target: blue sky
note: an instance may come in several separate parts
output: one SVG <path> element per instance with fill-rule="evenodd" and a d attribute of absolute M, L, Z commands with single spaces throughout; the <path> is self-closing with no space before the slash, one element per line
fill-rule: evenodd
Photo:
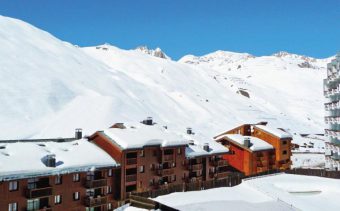
<path fill-rule="evenodd" d="M 340 0 L 203 0 L 123 0 L 119 1 L 111 0 L 28 0 L 0 0 L 0 15 L 21 19 L 51 33 L 61 39 L 82 46 L 88 46 L 102 44 L 106 42 L 124 49 L 134 48 L 140 45 L 146 45 L 153 48 L 160 47 L 173 59 L 177 59 L 186 54 L 201 55 L 218 50 L 224 50 L 240 52 L 246 52 L 256 55 L 268 55 L 281 50 L 321 58 L 333 55 L 340 50 Z"/>

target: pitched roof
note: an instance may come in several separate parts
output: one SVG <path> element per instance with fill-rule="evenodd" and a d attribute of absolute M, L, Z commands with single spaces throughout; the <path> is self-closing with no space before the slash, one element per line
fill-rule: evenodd
<path fill-rule="evenodd" d="M 0 180 L 6 180 L 36 176 L 60 174 L 74 172 L 86 171 L 97 168 L 106 167 L 114 167 L 119 165 L 113 158 L 100 148 L 84 139 L 66 142 L 27 142 L 5 143 L 0 143 Z M 56 159 L 56 167 L 47 167 L 43 161 L 44 158 L 49 155 L 54 155 Z"/>
<path fill-rule="evenodd" d="M 282 130 L 263 125 L 256 125 L 253 127 L 255 127 L 259 129 L 269 133 L 273 135 L 278 137 L 279 138 L 292 138 L 292 135 Z"/>
<path fill-rule="evenodd" d="M 263 140 L 256 137 L 248 136 L 243 136 L 239 134 L 225 134 L 227 135 L 223 135 L 216 138 L 216 140 L 219 140 L 225 138 L 233 142 L 239 146 L 243 148 L 248 149 L 251 151 L 259 151 L 273 149 L 275 148 L 270 144 Z M 250 145 L 252 146 L 248 147 L 244 146 L 244 142 L 245 138 L 249 138 L 250 140 Z"/>

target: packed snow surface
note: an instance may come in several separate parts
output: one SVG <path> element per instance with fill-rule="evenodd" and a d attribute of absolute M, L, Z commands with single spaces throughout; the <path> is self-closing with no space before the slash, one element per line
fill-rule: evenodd
<path fill-rule="evenodd" d="M 166 205 L 173 207 L 180 210 L 212 210 L 221 211 L 226 209 L 242 211 L 265 210 L 298 210 L 309 211 L 332 210 L 340 210 L 340 203 L 337 196 L 340 194 L 340 180 L 317 177 L 283 174 L 272 176 L 267 176 L 243 181 L 239 186 L 212 189 L 199 191 L 175 193 L 157 197 L 155 200 Z"/>
<path fill-rule="evenodd" d="M 41 175 L 58 174 L 81 171 L 86 171 L 97 168 L 111 166 L 116 166 L 118 165 L 115 160 L 110 157 L 105 151 L 84 139 L 80 140 L 67 142 L 27 142 L 5 143 L 0 144 L 0 181 L 2 180 L 20 178 L 36 176 Z M 44 159 L 49 155 L 54 155 L 56 160 L 56 167 L 47 167 Z"/>
<path fill-rule="evenodd" d="M 19 20 L 0 16 L 0 78 L 2 82 L 0 86 L 0 113 L 1 139 L 71 137 L 74 133 L 74 128 L 82 128 L 86 135 L 90 135 L 95 131 L 107 128 L 115 122 L 139 121 L 150 115 L 160 125 L 167 125 L 170 131 L 185 131 L 185 127 L 192 127 L 196 133 L 207 140 L 217 135 L 219 131 L 224 131 L 235 125 L 251 122 L 268 121 L 270 126 L 288 129 L 289 133 L 323 133 L 323 91 L 322 80 L 325 76 L 325 67 L 328 59 L 316 59 L 285 53 L 269 56 L 257 57 L 247 54 L 219 51 L 202 57 L 188 56 L 178 61 L 152 56 L 138 50 L 123 50 L 110 45 L 80 48 L 59 40 L 50 34 Z M 307 62 L 311 65 L 302 64 Z"/>

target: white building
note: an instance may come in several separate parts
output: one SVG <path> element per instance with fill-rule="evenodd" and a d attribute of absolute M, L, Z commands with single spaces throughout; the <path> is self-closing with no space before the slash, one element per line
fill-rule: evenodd
<path fill-rule="evenodd" d="M 326 98 L 325 108 L 326 112 L 325 117 L 325 123 L 327 124 L 327 128 L 325 130 L 325 134 L 329 140 L 326 144 L 326 150 L 325 154 L 326 158 L 326 168 L 332 170 L 340 170 L 340 54 L 339 52 L 334 60 L 327 64 L 327 77 L 324 81 L 324 94 Z"/>

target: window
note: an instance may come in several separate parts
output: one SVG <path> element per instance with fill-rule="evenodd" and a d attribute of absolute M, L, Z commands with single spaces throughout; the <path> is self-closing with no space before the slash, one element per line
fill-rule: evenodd
<path fill-rule="evenodd" d="M 73 200 L 76 201 L 80 199 L 80 192 L 74 192 L 73 195 Z"/>
<path fill-rule="evenodd" d="M 283 155 L 286 155 L 287 153 L 287 151 L 285 149 L 283 152 Z"/>
<path fill-rule="evenodd" d="M 35 189 L 36 187 L 37 181 L 38 183 L 38 178 L 32 178 L 28 179 L 28 189 Z"/>
<path fill-rule="evenodd" d="M 139 153 L 140 158 L 141 157 L 144 157 L 144 150 L 141 150 Z"/>
<path fill-rule="evenodd" d="M 8 206 L 8 211 L 17 211 L 17 203 L 10 203 Z"/>
<path fill-rule="evenodd" d="M 154 179 L 150 179 L 149 181 L 149 185 L 152 186 L 154 183 Z"/>
<path fill-rule="evenodd" d="M 172 164 L 172 167 L 176 167 L 176 163 L 174 161 Z"/>
<path fill-rule="evenodd" d="M 32 200 L 27 200 L 27 211 L 29 211 L 38 210 L 40 206 L 40 199 L 34 199 Z"/>
<path fill-rule="evenodd" d="M 113 204 L 109 203 L 107 205 L 107 210 L 112 210 L 112 205 Z"/>
<path fill-rule="evenodd" d="M 9 191 L 14 191 L 18 190 L 18 181 L 10 181 L 9 184 Z"/>
<path fill-rule="evenodd" d="M 141 182 L 143 181 L 139 181 L 139 188 L 142 188 L 143 183 Z"/>
<path fill-rule="evenodd" d="M 73 181 L 76 182 L 80 181 L 79 173 L 75 173 L 74 175 L 73 173 Z"/>
<path fill-rule="evenodd" d="M 178 148 L 177 150 L 177 154 L 180 155 L 181 155 L 181 148 Z"/>
<path fill-rule="evenodd" d="M 139 172 L 142 173 L 144 173 L 144 166 L 140 166 L 139 168 Z"/>
<path fill-rule="evenodd" d="M 107 186 L 107 191 L 108 195 L 110 193 L 112 193 L 112 186 Z"/>
<path fill-rule="evenodd" d="M 55 184 L 57 185 L 62 184 L 62 176 L 61 175 L 57 175 L 56 177 L 55 175 Z"/>
<path fill-rule="evenodd" d="M 283 145 L 286 145 L 287 143 L 286 139 L 285 141 L 282 142 Z"/>
<path fill-rule="evenodd" d="M 172 175 L 172 182 L 176 181 L 176 175 Z"/>
<path fill-rule="evenodd" d="M 157 156 L 157 150 L 153 150 L 153 156 Z"/>
<path fill-rule="evenodd" d="M 108 169 L 108 177 L 111 177 L 112 175 L 112 169 Z"/>
<path fill-rule="evenodd" d="M 62 202 L 62 196 L 60 195 L 56 195 L 54 198 L 55 204 L 61 204 Z"/>

